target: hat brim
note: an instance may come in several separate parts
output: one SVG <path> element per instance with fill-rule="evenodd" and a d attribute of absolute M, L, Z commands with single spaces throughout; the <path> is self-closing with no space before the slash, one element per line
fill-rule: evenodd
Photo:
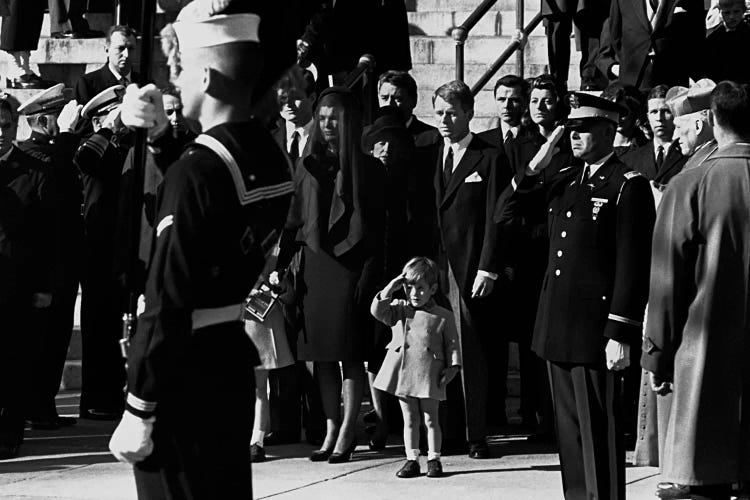
<path fill-rule="evenodd" d="M 363 132 L 362 145 L 364 151 L 369 152 L 379 137 L 388 132 L 394 133 L 395 136 L 407 144 L 414 139 L 405 127 L 394 124 L 389 124 L 380 127 L 374 128 L 371 126 Z"/>

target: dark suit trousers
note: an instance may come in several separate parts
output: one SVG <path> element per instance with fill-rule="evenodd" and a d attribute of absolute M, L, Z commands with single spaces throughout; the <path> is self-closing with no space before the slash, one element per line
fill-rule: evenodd
<path fill-rule="evenodd" d="M 48 0 L 48 5 L 51 23 L 50 28 L 51 33 L 71 29 L 74 31 L 80 31 L 88 28 L 88 23 L 82 18 L 85 12 L 86 0 Z M 66 26 L 68 21 L 70 22 L 70 27 Z"/>
<path fill-rule="evenodd" d="M 573 364 L 548 362 L 549 374 L 555 413 L 564 494 L 566 500 L 625 500 L 625 453 L 620 425 L 620 412 L 621 382 L 619 374 L 602 368 Z"/>
<path fill-rule="evenodd" d="M 46 0 L 9 0 L 10 16 L 3 17 L 0 35 L 0 50 L 11 52 L 36 50 L 39 42 Z"/>
<path fill-rule="evenodd" d="M 570 63 L 570 37 L 573 28 L 575 9 L 571 12 L 554 14 L 550 16 L 546 16 L 544 22 L 548 43 L 548 56 L 550 72 L 560 88 L 567 88 L 568 74 Z M 605 86 L 607 81 L 596 66 L 596 59 L 599 51 L 601 30 L 601 19 L 598 23 L 585 21 L 576 19 L 576 25 L 579 29 L 580 37 L 581 59 L 580 66 L 581 84 L 592 83 Z"/>
<path fill-rule="evenodd" d="M 322 434 L 325 432 L 325 420 L 317 384 L 307 369 L 304 362 L 299 362 L 287 367 L 269 371 L 270 394 L 269 395 L 271 430 L 275 433 L 292 436 L 299 440 L 301 428 Z"/>
<path fill-rule="evenodd" d="M 488 381 L 487 354 L 482 337 L 480 318 L 474 316 L 471 309 L 461 295 L 452 270 L 448 269 L 449 280 L 448 297 L 455 314 L 460 314 L 460 322 L 458 330 L 463 360 L 459 386 L 456 380 L 447 386 L 447 401 L 445 415 L 448 430 L 446 438 L 458 438 L 456 430 L 462 421 L 465 423 L 466 440 L 471 441 L 478 441 L 486 439 L 486 414 Z"/>
<path fill-rule="evenodd" d="M 17 445 L 22 442 L 24 433 L 25 413 L 25 397 L 28 391 L 26 385 L 29 374 L 27 370 L 31 365 L 28 361 L 32 344 L 29 333 L 28 326 L 31 308 L 27 301 L 31 299 L 29 294 L 24 301 L 17 298 L 6 301 L 0 301 L 0 316 L 2 323 L 0 330 L 0 444 Z"/>

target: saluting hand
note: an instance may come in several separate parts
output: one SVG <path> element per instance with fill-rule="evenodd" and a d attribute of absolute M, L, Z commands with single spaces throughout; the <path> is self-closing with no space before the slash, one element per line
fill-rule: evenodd
<path fill-rule="evenodd" d="M 552 156 L 558 152 L 557 144 L 564 134 L 565 132 L 565 126 L 559 125 L 554 130 L 550 136 L 529 163 L 527 167 L 527 174 L 532 175 L 538 174 L 544 169 L 548 167 L 551 161 Z"/>
<path fill-rule="evenodd" d="M 403 273 L 395 278 L 381 291 L 380 295 L 382 299 L 389 299 L 393 294 L 397 290 L 403 286 L 406 281 L 406 277 Z"/>
<path fill-rule="evenodd" d="M 123 124 L 131 128 L 144 128 L 148 129 L 149 139 L 153 140 L 161 136 L 167 130 L 169 123 L 164 107 L 162 94 L 154 84 L 149 84 L 141 88 L 134 84 L 130 84 L 126 90 L 121 107 L 121 119 Z"/>
<path fill-rule="evenodd" d="M 109 444 L 109 448 L 112 454 L 120 461 L 126 463 L 134 464 L 143 460 L 149 456 L 153 450 L 153 442 L 151 438 L 155 417 L 151 417 L 147 419 L 142 419 L 134 415 L 127 410 L 123 413 L 123 417 L 111 438 Z"/>
<path fill-rule="evenodd" d="M 57 119 L 57 121 L 60 133 L 70 132 L 75 129 L 76 126 L 80 119 L 80 114 L 83 107 L 75 99 L 68 102 L 62 109 Z"/>
<path fill-rule="evenodd" d="M 630 346 L 612 339 L 610 339 L 607 344 L 605 349 L 607 369 L 615 371 L 626 369 L 630 364 Z"/>

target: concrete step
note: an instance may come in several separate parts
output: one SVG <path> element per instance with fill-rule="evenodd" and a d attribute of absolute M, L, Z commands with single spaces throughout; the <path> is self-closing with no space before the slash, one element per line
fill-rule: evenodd
<path fill-rule="evenodd" d="M 452 39 L 445 37 L 434 37 L 410 36 L 412 62 L 418 64 L 455 64 L 456 50 L 456 44 Z M 464 49 L 464 59 L 466 64 L 481 64 L 490 65 L 508 46 L 513 39 L 509 36 L 498 36 L 496 37 L 471 37 L 466 41 Z M 548 58 L 546 36 L 530 36 L 524 54 L 526 64 L 546 64 Z"/>
<path fill-rule="evenodd" d="M 106 32 L 113 24 L 113 14 L 95 13 L 89 13 L 85 16 L 91 29 Z M 42 36 L 47 36 L 51 33 L 50 26 L 50 14 L 45 12 L 42 27 Z"/>
<path fill-rule="evenodd" d="M 428 12 L 433 12 L 474 11 L 482 2 L 482 0 L 406 0 L 407 11 Z M 491 11 L 515 11 L 517 5 L 516 0 L 498 0 L 492 8 Z M 541 4 L 541 0 L 524 0 L 524 10 L 529 11 L 539 11 Z"/>
<path fill-rule="evenodd" d="M 461 25 L 470 15 L 471 11 L 450 11 L 424 12 L 408 12 L 410 32 L 412 35 L 433 36 L 448 36 L 453 28 Z M 515 11 L 491 11 L 481 19 L 470 32 L 470 36 L 491 36 L 510 35 L 515 32 Z M 532 19 L 537 11 L 525 11 L 525 22 Z"/>
<path fill-rule="evenodd" d="M 455 78 L 455 64 L 413 64 L 412 74 L 417 82 L 419 88 L 432 91 L 441 85 Z M 466 65 L 464 69 L 464 80 L 470 87 L 479 80 L 487 69 L 486 65 L 472 64 L 474 65 Z M 493 88 L 498 78 L 508 74 L 516 74 L 516 67 L 514 63 L 510 63 L 503 66 L 495 76 L 491 79 L 485 88 Z M 533 64 L 524 66 L 524 73 L 527 77 L 540 75 L 548 71 L 547 64 Z M 571 65 L 569 72 L 572 75 L 577 69 L 577 65 Z"/>
<path fill-rule="evenodd" d="M 66 360 L 60 385 L 60 390 L 80 390 L 82 386 L 82 360 Z"/>

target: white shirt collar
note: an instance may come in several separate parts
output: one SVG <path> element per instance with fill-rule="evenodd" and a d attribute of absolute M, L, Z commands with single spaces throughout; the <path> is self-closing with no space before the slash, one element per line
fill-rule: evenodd
<path fill-rule="evenodd" d="M 115 69 L 114 70 L 108 62 L 107 66 L 110 71 L 114 76 L 117 81 L 119 82 L 123 76 L 118 73 Z M 132 75 L 132 71 L 127 73 L 124 77 L 131 83 L 133 83 L 131 76 Z"/>
<path fill-rule="evenodd" d="M 511 126 L 509 125 L 505 122 L 501 121 L 500 124 L 501 122 L 502 139 L 504 140 L 509 130 L 511 132 L 514 139 L 518 137 L 518 134 L 520 130 L 520 125 L 515 126 Z"/>
<path fill-rule="evenodd" d="M 589 168 L 589 179 L 591 179 L 599 168 L 605 164 L 614 154 L 614 150 L 596 162 L 592 164 L 586 164 Z"/>
<path fill-rule="evenodd" d="M 659 147 L 663 147 L 663 153 L 665 159 L 667 155 L 670 151 L 673 143 L 669 143 L 662 145 L 663 144 L 659 144 L 654 140 L 652 140 L 652 144 L 654 153 L 654 157 L 655 159 L 658 155 L 658 151 Z"/>
<path fill-rule="evenodd" d="M 291 144 L 293 134 L 296 132 L 299 134 L 298 147 L 298 156 L 303 151 L 312 130 L 314 120 L 311 118 L 309 122 L 299 128 L 292 121 L 285 121 L 286 133 L 286 143 L 287 145 Z"/>
<path fill-rule="evenodd" d="M 444 163 L 450 147 L 453 151 L 453 172 L 457 168 L 465 152 L 473 138 L 473 134 L 470 131 L 466 136 L 459 141 L 454 143 L 450 142 L 450 140 L 446 138 L 444 140 L 445 145 L 443 153 L 443 163 Z"/>

